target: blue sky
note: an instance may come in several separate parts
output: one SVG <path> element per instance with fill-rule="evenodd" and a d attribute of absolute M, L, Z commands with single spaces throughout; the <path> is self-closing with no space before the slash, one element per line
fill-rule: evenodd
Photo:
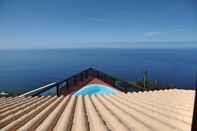
<path fill-rule="evenodd" d="M 197 0 L 0 0 L 0 49 L 9 48 L 56 48 L 89 47 L 166 47 L 197 47 Z M 155 41 L 152 44 L 151 41 Z"/>

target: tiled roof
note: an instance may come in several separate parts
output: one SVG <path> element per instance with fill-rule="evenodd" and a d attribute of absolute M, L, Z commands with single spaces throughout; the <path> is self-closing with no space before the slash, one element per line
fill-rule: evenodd
<path fill-rule="evenodd" d="M 24 97 L 4 98 L 0 98 L 0 131 L 16 131 L 14 130 L 23 131 L 52 131 L 50 130 L 59 131 L 110 131 L 159 131 L 189 131 L 191 128 L 192 115 L 193 111 L 194 91 L 179 90 L 175 89 L 173 90 L 169 90 L 135 93 L 127 93 L 129 94 L 120 93 L 113 95 L 96 95 L 79 97 L 73 96 L 63 96 L 59 97 L 55 96 L 47 97 L 30 97 L 22 98 Z"/>

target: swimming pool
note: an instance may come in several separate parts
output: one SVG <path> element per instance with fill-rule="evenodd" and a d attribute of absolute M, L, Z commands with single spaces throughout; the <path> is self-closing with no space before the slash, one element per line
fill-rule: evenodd
<path fill-rule="evenodd" d="M 114 89 L 113 89 L 110 87 L 98 84 L 90 84 L 92 85 L 88 85 L 79 90 L 72 95 L 79 96 L 89 95 L 98 94 L 115 94 L 117 91 Z"/>

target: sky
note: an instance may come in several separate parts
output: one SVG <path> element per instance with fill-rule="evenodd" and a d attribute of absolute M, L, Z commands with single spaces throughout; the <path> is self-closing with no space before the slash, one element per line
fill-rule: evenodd
<path fill-rule="evenodd" d="M 0 49 L 31 48 L 75 48 L 98 47 L 115 47 L 119 48 L 126 47 L 124 48 L 133 47 L 181 47 L 183 48 L 188 47 L 197 47 L 197 0 L 0 0 Z"/>

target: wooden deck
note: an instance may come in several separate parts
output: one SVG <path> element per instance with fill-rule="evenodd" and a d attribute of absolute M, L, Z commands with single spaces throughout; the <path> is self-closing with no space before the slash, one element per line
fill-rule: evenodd
<path fill-rule="evenodd" d="M 87 85 L 94 84 L 99 84 L 107 86 L 117 90 L 119 90 L 115 88 L 111 85 L 97 78 L 92 78 L 94 79 L 90 79 L 82 82 L 78 82 L 77 85 L 72 86 L 68 89 L 70 90 L 65 90 L 64 95 L 67 95 L 72 94 L 82 88 Z"/>

